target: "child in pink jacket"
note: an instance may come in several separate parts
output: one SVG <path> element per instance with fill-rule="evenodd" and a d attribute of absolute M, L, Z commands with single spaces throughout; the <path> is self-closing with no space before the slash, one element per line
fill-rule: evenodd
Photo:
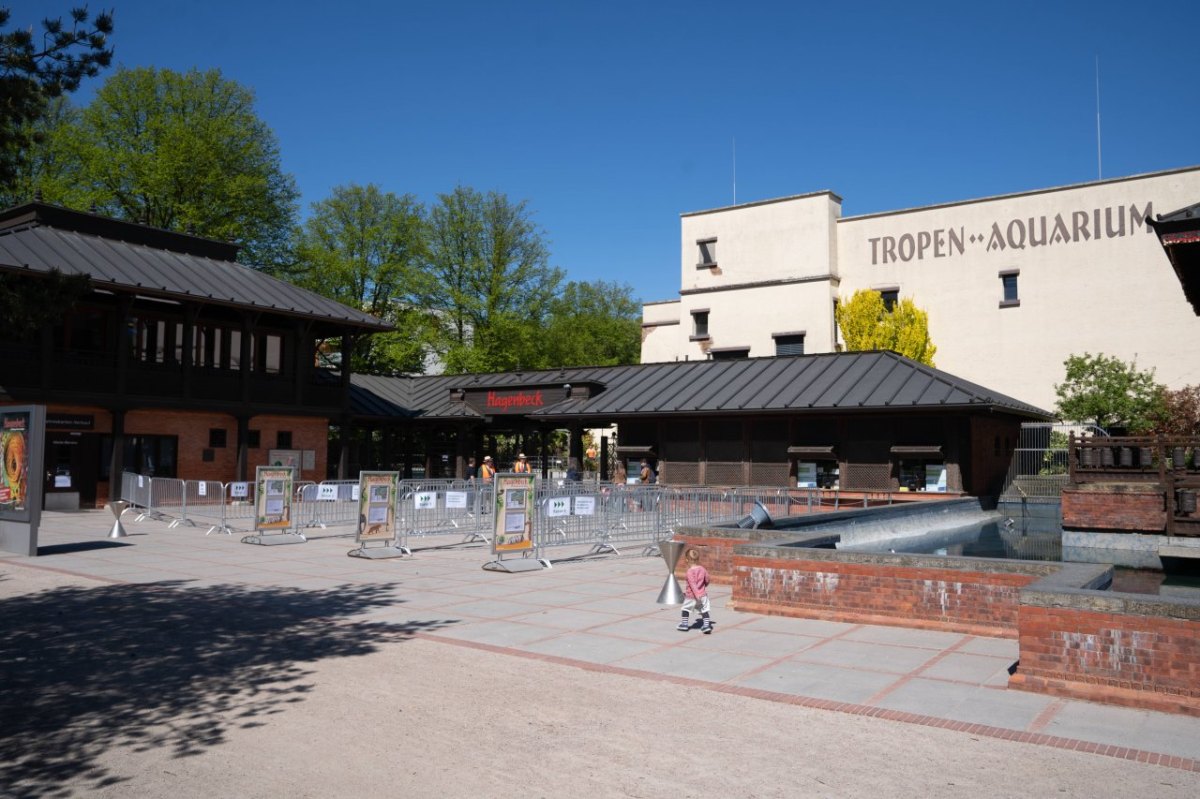
<path fill-rule="evenodd" d="M 711 634 L 713 625 L 710 615 L 710 601 L 707 592 L 709 577 L 707 570 L 699 563 L 700 554 L 697 548 L 689 548 L 685 554 L 686 561 L 688 565 L 686 576 L 685 600 L 682 610 L 682 618 L 677 627 L 678 631 L 688 631 L 691 626 L 689 619 L 690 612 L 699 605 L 702 620 L 701 631 L 705 634 Z"/>

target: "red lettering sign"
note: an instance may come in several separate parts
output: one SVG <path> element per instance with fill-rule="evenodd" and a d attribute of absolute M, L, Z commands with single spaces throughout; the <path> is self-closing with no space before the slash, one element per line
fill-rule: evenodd
<path fill-rule="evenodd" d="M 506 392 L 488 391 L 486 401 L 486 408 L 490 410 L 508 411 L 521 408 L 539 408 L 544 407 L 542 390 L 528 392 L 523 391 L 513 392 Z"/>

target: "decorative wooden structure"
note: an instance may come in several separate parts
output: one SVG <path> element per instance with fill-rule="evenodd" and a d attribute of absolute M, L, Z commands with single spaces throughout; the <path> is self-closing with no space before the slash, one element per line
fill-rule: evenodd
<path fill-rule="evenodd" d="M 1200 515 L 1197 511 L 1197 496 L 1200 492 L 1200 437 L 1080 437 L 1072 433 L 1069 437 L 1069 487 L 1064 490 L 1064 525 L 1068 527 L 1090 527 L 1082 518 L 1084 512 L 1071 492 L 1085 491 L 1092 496 L 1085 505 L 1104 508 L 1101 512 L 1111 520 L 1129 519 L 1124 525 L 1130 532 L 1155 532 L 1179 536 L 1200 536 Z"/>

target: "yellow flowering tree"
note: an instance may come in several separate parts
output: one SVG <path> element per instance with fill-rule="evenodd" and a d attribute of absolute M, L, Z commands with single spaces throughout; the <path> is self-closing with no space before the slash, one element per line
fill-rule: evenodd
<path fill-rule="evenodd" d="M 900 299 L 889 311 L 879 291 L 863 289 L 854 293 L 849 300 L 839 302 L 837 309 L 837 322 L 847 351 L 890 350 L 925 365 L 934 366 L 933 357 L 937 349 L 930 339 L 928 331 L 928 315 L 909 298 Z"/>

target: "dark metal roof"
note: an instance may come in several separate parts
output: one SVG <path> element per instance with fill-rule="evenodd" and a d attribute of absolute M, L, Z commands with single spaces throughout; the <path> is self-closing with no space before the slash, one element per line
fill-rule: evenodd
<path fill-rule="evenodd" d="M 482 418 L 475 410 L 450 399 L 450 389 L 535 387 L 589 382 L 604 388 L 587 398 L 569 399 L 529 413 L 529 418 L 550 421 L 604 422 L 672 413 L 691 415 L 763 413 L 890 411 L 896 412 L 962 409 L 1004 412 L 1023 417 L 1049 420 L 1053 415 L 1039 408 L 890 352 L 860 352 L 723 361 L 698 361 L 478 375 L 385 378 L 353 375 L 352 409 L 356 416 L 390 417 L 379 401 L 405 408 L 409 417 L 436 418 Z"/>
<path fill-rule="evenodd" d="M 55 268 L 66 275 L 89 274 L 95 287 L 132 292 L 148 296 L 250 308 L 290 316 L 297 316 L 375 330 L 389 330 L 390 326 L 369 315 L 227 259 L 196 253 L 233 254 L 237 249 L 219 242 L 152 229 L 35 203 L 0 213 L 0 269 L 46 273 Z M 129 234 L 149 243 L 133 242 L 115 237 Z"/>
<path fill-rule="evenodd" d="M 1200 316 L 1200 202 L 1170 213 L 1158 215 L 1156 219 L 1146 220 L 1155 231 L 1182 286 L 1185 296 L 1192 306 L 1196 314 Z"/>

